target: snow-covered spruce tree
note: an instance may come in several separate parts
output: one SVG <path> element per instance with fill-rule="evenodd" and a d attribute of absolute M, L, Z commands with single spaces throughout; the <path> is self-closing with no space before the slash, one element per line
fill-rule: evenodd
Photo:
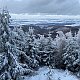
<path fill-rule="evenodd" d="M 55 47 L 53 39 L 51 38 L 51 34 L 49 32 L 48 37 L 44 37 L 44 35 L 39 35 L 39 39 L 38 39 L 34 42 L 36 42 L 36 49 L 37 55 L 37 59 L 39 63 L 39 65 L 44 66 L 48 66 L 53 67 L 54 65 L 54 54 L 56 50 L 56 47 Z"/>
<path fill-rule="evenodd" d="M 80 62 L 79 58 L 80 52 L 80 47 L 75 38 L 74 36 L 73 38 L 71 32 L 69 32 L 66 34 L 67 38 L 67 44 L 64 49 L 63 60 L 64 60 L 64 64 L 66 64 L 66 68 L 73 72 L 78 72 L 79 68 L 79 64 Z"/>
<path fill-rule="evenodd" d="M 0 14 L 0 80 L 11 80 L 11 79 L 15 80 L 19 77 L 23 75 L 26 75 L 32 70 L 28 69 L 27 65 L 20 64 L 19 60 L 19 56 L 20 54 L 24 54 L 25 56 L 24 52 L 19 50 L 16 45 L 15 41 L 13 39 L 14 35 L 13 37 L 12 33 L 15 33 L 11 31 L 9 27 L 9 16 L 10 18 L 8 11 L 7 10 L 3 10 L 2 14 Z M 27 56 L 27 58 L 26 61 L 28 58 Z"/>
<path fill-rule="evenodd" d="M 42 65 L 40 66 L 45 65 L 46 65 L 48 60 L 48 53 L 49 52 L 45 51 L 45 47 L 47 42 L 46 41 L 46 37 L 45 39 L 44 35 L 39 35 L 40 38 L 38 39 L 37 46 L 37 55 L 40 56 L 36 59 L 39 61 L 39 65 Z"/>
<path fill-rule="evenodd" d="M 35 69 L 36 68 L 39 66 L 38 62 L 36 58 L 37 58 L 37 55 L 36 48 L 37 50 L 36 45 L 36 40 L 38 40 L 34 37 L 37 35 L 34 35 L 34 29 L 31 27 L 29 27 L 29 31 L 27 32 L 25 32 L 25 36 L 24 40 L 25 44 L 25 53 L 29 58 L 30 56 L 30 60 L 32 61 L 30 61 L 28 66 L 31 68 Z"/>
<path fill-rule="evenodd" d="M 54 38 L 54 43 L 55 41 L 57 51 L 56 51 L 54 59 L 55 63 L 55 67 L 60 68 L 66 69 L 65 68 L 65 66 L 62 59 L 63 51 L 63 49 L 66 45 L 66 38 L 63 32 L 62 31 L 58 31 L 55 39 Z"/>
<path fill-rule="evenodd" d="M 20 65 L 21 66 L 25 68 L 25 69 L 22 70 L 25 70 L 23 74 L 25 73 L 26 76 L 27 72 L 26 69 L 25 71 L 26 68 L 29 69 L 29 65 L 28 67 L 29 63 L 31 63 L 31 61 L 30 57 L 25 54 L 25 46 L 24 33 L 21 27 L 22 26 L 17 26 L 15 27 L 14 28 L 12 32 L 11 30 L 11 37 L 12 35 L 11 40 L 12 45 L 13 44 L 12 48 L 13 46 L 13 51 L 11 52 L 15 52 L 13 54 L 15 55 L 17 60 L 15 61 L 19 61 L 18 62 Z"/>
<path fill-rule="evenodd" d="M 8 25 L 9 27 L 8 23 L 9 19 L 8 12 L 4 10 L 3 11 L 0 15 L 0 79 L 3 80 L 7 80 L 5 79 L 10 78 L 8 71 L 9 66 L 8 65 L 8 56 L 7 58 L 8 53 L 8 49 L 6 44 L 9 40 L 9 35 L 8 28 L 9 30 Z"/>
<path fill-rule="evenodd" d="M 46 36 L 46 42 L 45 46 L 44 51 L 47 56 L 46 57 L 46 58 L 47 59 L 43 58 L 44 62 L 46 60 L 46 66 L 47 65 L 52 68 L 55 67 L 55 56 L 57 52 L 57 47 L 56 49 L 55 41 L 53 41 L 53 39 L 51 37 L 51 33 L 49 31 L 48 36 L 47 38 Z M 44 57 L 45 57 L 45 56 L 44 55 Z"/>

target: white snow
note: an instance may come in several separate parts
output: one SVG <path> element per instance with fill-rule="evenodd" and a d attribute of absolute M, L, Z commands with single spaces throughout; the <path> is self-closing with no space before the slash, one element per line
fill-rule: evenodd
<path fill-rule="evenodd" d="M 76 76 L 71 74 L 70 72 L 66 70 L 66 71 L 55 69 L 51 69 L 51 73 L 50 70 L 50 69 L 46 67 L 42 68 L 41 68 L 37 71 L 38 75 L 27 77 L 26 76 L 24 80 L 75 80 L 79 80 Z M 49 74 L 49 72 L 50 72 L 50 73 Z M 51 79 L 49 79 L 49 78 L 50 78 Z"/>

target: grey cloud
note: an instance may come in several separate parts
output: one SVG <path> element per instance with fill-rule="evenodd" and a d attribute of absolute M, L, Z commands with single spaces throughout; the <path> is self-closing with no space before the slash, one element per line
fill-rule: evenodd
<path fill-rule="evenodd" d="M 53 14 L 61 14 L 59 15 L 64 14 L 66 15 L 67 14 L 75 15 L 80 14 L 80 5 L 79 0 L 5 0 L 5 2 L 1 2 L 3 0 L 0 0 L 0 6 L 0 7 L 4 6 L 1 4 L 7 5 L 8 8 L 10 12 L 15 13 L 30 13 L 31 14 L 36 13 L 34 14 L 38 13 Z"/>

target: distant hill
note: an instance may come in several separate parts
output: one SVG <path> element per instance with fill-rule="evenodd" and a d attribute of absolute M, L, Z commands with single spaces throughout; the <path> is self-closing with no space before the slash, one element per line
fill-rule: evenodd
<path fill-rule="evenodd" d="M 32 27 L 36 30 L 34 31 L 36 35 L 39 34 L 44 34 L 46 37 L 48 33 L 51 32 L 53 38 L 55 38 L 57 30 L 58 31 L 63 31 L 65 33 L 70 31 L 71 30 L 74 36 L 75 31 L 77 34 L 78 29 L 79 31 L 80 26 L 79 23 L 80 25 L 80 20 L 78 19 L 49 19 L 45 20 L 11 20 L 11 22 L 10 27 L 13 28 L 11 27 L 19 25 L 23 26 L 23 30 L 26 31 L 30 28 L 28 27 Z"/>

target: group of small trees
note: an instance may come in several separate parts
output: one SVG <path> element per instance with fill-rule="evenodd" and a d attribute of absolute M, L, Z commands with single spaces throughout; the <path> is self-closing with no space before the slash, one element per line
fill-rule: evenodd
<path fill-rule="evenodd" d="M 51 34 L 49 31 L 48 37 L 46 37 L 43 35 L 37 34 L 37 38 L 35 34 L 34 35 L 34 30 L 31 26 L 28 31 L 29 32 L 24 32 L 22 28 L 22 26 L 14 26 L 14 28 L 10 28 L 9 25 L 9 17 L 10 19 L 9 12 L 7 10 L 3 10 L 3 11 L 4 12 L 0 13 L 0 80 L 12 80 L 10 79 L 16 80 L 20 78 L 22 76 L 27 75 L 33 72 L 33 71 L 41 66 L 49 66 L 50 68 L 54 68 L 54 67 L 58 68 L 67 69 L 74 72 L 78 72 L 80 69 L 80 29 L 77 34 L 73 37 L 71 31 L 65 34 L 62 31 L 58 31 L 55 39 L 54 40 L 51 36 Z"/>

